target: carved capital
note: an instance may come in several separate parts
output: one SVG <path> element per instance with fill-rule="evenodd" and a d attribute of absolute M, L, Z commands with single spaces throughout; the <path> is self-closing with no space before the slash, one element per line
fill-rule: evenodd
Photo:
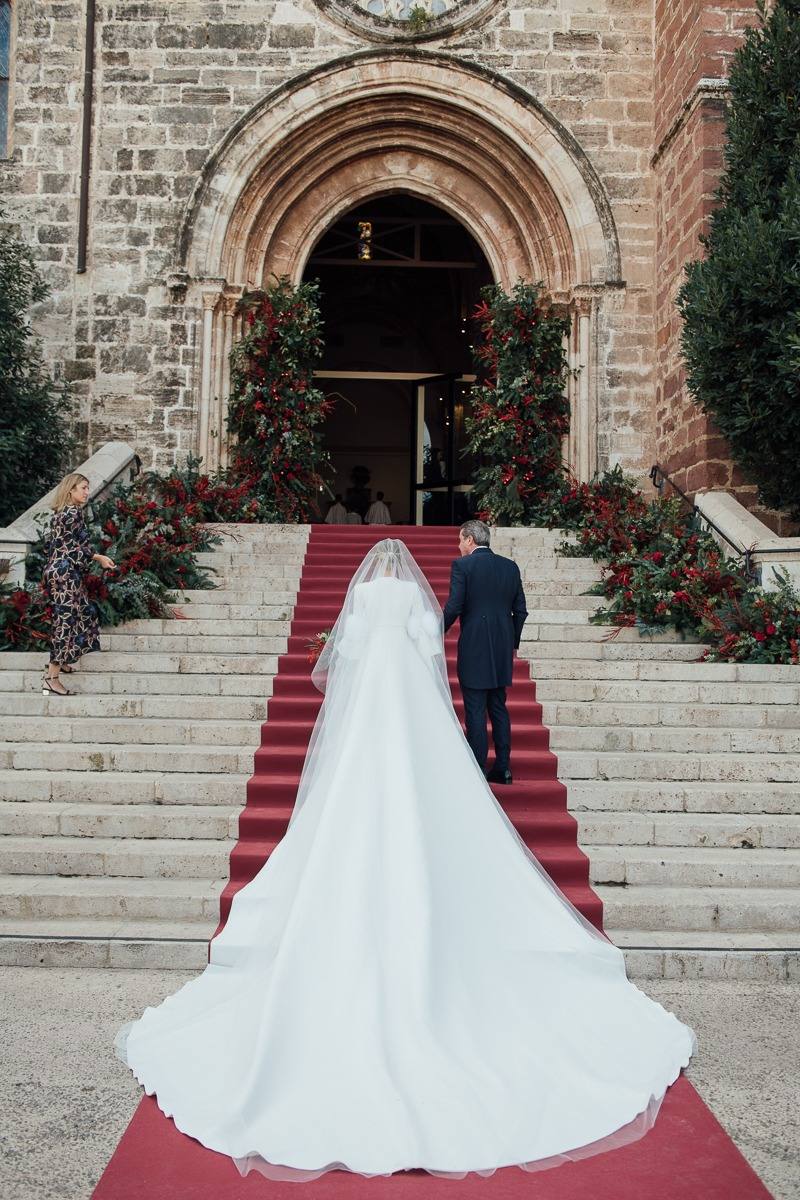
<path fill-rule="evenodd" d="M 181 270 L 168 273 L 166 277 L 165 283 L 170 299 L 170 303 L 177 305 L 181 305 L 185 302 L 188 288 L 190 281 L 190 277 L 187 272 Z"/>

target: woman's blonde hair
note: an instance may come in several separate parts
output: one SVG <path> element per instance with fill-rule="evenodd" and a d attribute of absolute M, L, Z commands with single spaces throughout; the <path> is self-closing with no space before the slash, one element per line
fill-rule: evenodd
<path fill-rule="evenodd" d="M 61 511 L 66 507 L 73 503 L 70 499 L 71 492 L 77 485 L 83 482 L 89 483 L 87 477 L 78 472 L 71 472 L 58 484 L 52 503 L 52 508 L 55 513 Z"/>

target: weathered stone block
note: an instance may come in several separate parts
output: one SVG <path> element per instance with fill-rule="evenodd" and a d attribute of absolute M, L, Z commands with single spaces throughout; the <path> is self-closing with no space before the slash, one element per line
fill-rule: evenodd
<path fill-rule="evenodd" d="M 257 50 L 264 44 L 267 30 L 265 24 L 242 24 L 210 22 L 207 28 L 207 43 L 210 48 Z"/>
<path fill-rule="evenodd" d="M 109 374 L 134 372 L 138 373 L 148 371 L 150 363 L 150 348 L 142 346 L 116 346 L 112 348 L 103 348 L 100 353 L 100 366 L 102 371 Z"/>

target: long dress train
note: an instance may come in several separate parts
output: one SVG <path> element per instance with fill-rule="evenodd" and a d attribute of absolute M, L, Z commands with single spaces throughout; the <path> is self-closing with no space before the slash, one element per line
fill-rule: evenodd
<path fill-rule="evenodd" d="M 120 1033 L 117 1050 L 180 1130 L 236 1160 L 240 1170 L 259 1169 L 268 1177 L 304 1180 L 337 1166 L 369 1176 L 411 1168 L 456 1175 L 517 1164 L 533 1170 L 623 1143 L 647 1131 L 667 1088 L 687 1063 L 696 1043 L 691 1029 L 627 981 L 622 953 L 589 926 L 532 860 L 489 790 L 419 641 L 417 584 L 379 578 L 360 589 L 360 652 L 335 735 L 316 739 L 313 783 L 284 837 L 256 877 L 235 896 L 227 925 L 212 944 L 207 970 Z"/>

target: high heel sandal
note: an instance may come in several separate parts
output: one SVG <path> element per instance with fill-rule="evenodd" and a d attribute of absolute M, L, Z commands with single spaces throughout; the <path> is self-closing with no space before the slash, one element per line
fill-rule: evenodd
<path fill-rule="evenodd" d="M 72 694 L 65 687 L 63 692 L 56 689 L 52 686 L 53 679 L 46 674 L 42 678 L 42 695 L 45 696 L 52 694 L 60 696 L 67 696 Z"/>

